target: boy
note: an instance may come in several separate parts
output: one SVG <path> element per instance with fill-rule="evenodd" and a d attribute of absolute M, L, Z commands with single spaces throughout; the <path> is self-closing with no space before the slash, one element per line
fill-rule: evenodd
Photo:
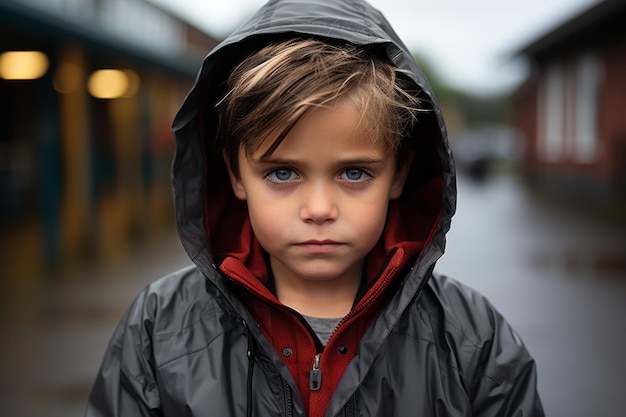
<path fill-rule="evenodd" d="M 196 83 L 174 121 L 177 146 L 172 178 L 180 239 L 195 265 L 155 282 L 141 293 L 114 333 L 88 404 L 86 416 L 186 415 L 211 416 L 543 416 L 535 386 L 535 365 L 517 336 L 486 300 L 455 281 L 433 274 L 435 262 L 441 256 L 455 203 L 454 169 L 439 109 L 425 79 L 407 51 L 380 14 L 361 1 L 271 1 L 207 57 Z"/>

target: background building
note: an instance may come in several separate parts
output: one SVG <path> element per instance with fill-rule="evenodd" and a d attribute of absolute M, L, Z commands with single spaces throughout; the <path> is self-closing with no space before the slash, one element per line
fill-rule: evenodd
<path fill-rule="evenodd" d="M 532 67 L 532 75 L 519 90 L 515 98 L 517 123 L 528 140 L 525 173 L 536 183 L 556 192 L 587 198 L 596 198 L 600 201 L 613 201 L 626 196 L 626 36 L 626 2 L 619 0 L 607 0 L 596 5 L 569 20 L 521 49 L 518 55 L 527 57 Z"/>
<path fill-rule="evenodd" d="M 0 272 L 4 284 L 42 275 L 41 271 L 123 251 L 128 244 L 172 224 L 171 196 L 169 186 L 169 168 L 174 146 L 170 126 L 174 115 L 191 85 L 203 57 L 218 41 L 173 15 L 145 0 L 4 0 L 0 4 L 0 251 L 3 259 Z"/>

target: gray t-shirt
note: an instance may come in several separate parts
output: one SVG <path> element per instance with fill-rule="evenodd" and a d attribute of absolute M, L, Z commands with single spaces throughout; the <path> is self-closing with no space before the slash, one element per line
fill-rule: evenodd
<path fill-rule="evenodd" d="M 330 337 L 338 325 L 342 318 L 319 318 L 302 315 L 305 319 L 319 338 L 323 345 L 326 345 Z"/>

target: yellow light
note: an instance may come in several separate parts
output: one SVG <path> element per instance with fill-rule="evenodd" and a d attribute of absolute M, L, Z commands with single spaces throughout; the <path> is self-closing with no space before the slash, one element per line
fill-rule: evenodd
<path fill-rule="evenodd" d="M 123 97 L 125 96 L 129 88 L 129 77 L 124 71 L 115 69 L 103 69 L 93 72 L 89 77 L 87 86 L 89 92 L 93 97 L 103 99 L 113 99 Z"/>
<path fill-rule="evenodd" d="M 49 63 L 47 56 L 43 53 L 38 51 L 9 51 L 0 54 L 0 78 L 11 80 L 28 80 L 37 79 L 43 76 L 48 69 Z"/>

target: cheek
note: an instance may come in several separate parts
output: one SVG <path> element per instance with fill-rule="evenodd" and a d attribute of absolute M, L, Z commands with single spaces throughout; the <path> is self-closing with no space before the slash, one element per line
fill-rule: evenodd
<path fill-rule="evenodd" d="M 377 201 L 364 205 L 358 209 L 349 210 L 350 216 L 350 222 L 353 228 L 358 234 L 358 236 L 362 236 L 363 241 L 369 244 L 377 243 L 376 242 L 382 233 L 386 222 L 388 203 L 381 204 L 381 203 Z"/>
<path fill-rule="evenodd" d="M 259 240 L 264 240 L 268 237 L 278 235 L 284 227 L 288 214 L 285 204 L 276 204 L 270 200 L 258 201 L 255 199 L 248 199 L 248 211 L 252 227 L 255 234 Z"/>

